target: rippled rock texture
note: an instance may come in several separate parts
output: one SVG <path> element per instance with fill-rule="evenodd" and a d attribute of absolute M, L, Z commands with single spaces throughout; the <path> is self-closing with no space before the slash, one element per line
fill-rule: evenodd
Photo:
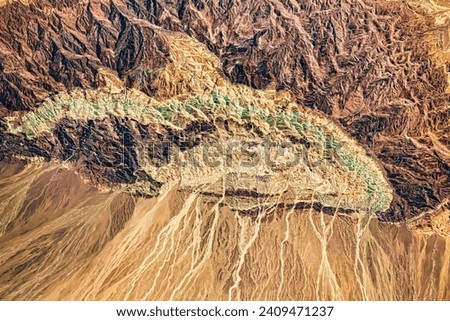
<path fill-rule="evenodd" d="M 247 1 L 46 0 L 42 1 L 0 1 L 0 158 L 1 164 L 0 199 L 0 298 L 21 299 L 449 299 L 450 139 L 448 74 L 450 61 L 447 1 L 382 2 L 369 0 Z M 89 284 L 79 283 L 82 274 L 89 275 Z"/>

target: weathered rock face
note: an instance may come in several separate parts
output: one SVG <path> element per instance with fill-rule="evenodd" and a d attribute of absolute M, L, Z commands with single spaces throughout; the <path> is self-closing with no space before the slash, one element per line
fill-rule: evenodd
<path fill-rule="evenodd" d="M 271 112 L 258 106 L 263 101 L 253 97 L 255 105 L 249 105 L 233 96 L 223 96 L 216 90 L 211 97 L 201 98 L 196 96 L 186 101 L 169 104 L 154 102 L 142 106 L 138 100 L 123 99 L 124 93 L 104 93 L 89 91 L 98 95 L 93 102 L 56 98 L 34 112 L 27 113 L 20 121 L 20 126 L 15 126 L 11 117 L 3 126 L 1 157 L 8 160 L 38 157 L 45 161 L 55 160 L 74 164 L 83 175 L 99 185 L 117 186 L 121 184 L 128 185 L 133 193 L 142 196 L 157 196 L 163 184 L 179 184 L 180 189 L 199 192 L 217 199 L 224 198 L 223 203 L 244 214 L 254 212 L 263 207 L 306 207 L 312 204 L 325 206 L 328 212 L 366 210 L 373 213 L 388 209 L 392 200 L 392 190 L 380 165 L 365 153 L 364 148 L 351 139 L 339 128 L 321 115 L 298 110 L 291 112 Z M 134 90 L 135 99 L 145 97 Z M 84 118 L 76 118 L 80 111 L 85 112 Z M 62 105 L 58 104 L 61 99 L 66 102 Z M 118 116 L 128 111 L 127 116 Z"/>
<path fill-rule="evenodd" d="M 450 192 L 450 184 L 448 148 L 450 127 L 441 120 L 447 118 L 449 101 L 447 75 L 444 68 L 439 68 L 429 59 L 425 42 L 427 31 L 434 28 L 431 17 L 418 17 L 408 5 L 388 5 L 377 2 L 343 1 L 275 1 L 268 4 L 218 1 L 206 6 L 199 2 L 183 2 L 178 12 L 182 24 L 187 32 L 206 44 L 222 59 L 224 73 L 234 81 L 262 89 L 272 82 L 279 88 L 287 88 L 293 92 L 300 105 L 320 110 L 338 120 L 352 136 L 367 146 L 383 163 L 396 194 L 391 208 L 385 217 L 396 220 L 415 216 L 435 208 L 448 199 Z M 444 148 L 438 148 L 428 132 L 436 132 Z"/>
<path fill-rule="evenodd" d="M 0 1 L 0 263 L 0 299 L 137 300 L 419 300 L 450 300 L 450 122 L 448 71 L 450 62 L 448 17 L 441 7 L 437 21 L 423 1 L 410 0 L 396 3 L 367 0 L 173 1 L 149 0 L 78 0 Z"/>
<path fill-rule="evenodd" d="M 106 2 L 94 1 L 32 1 L 27 5 L 15 2 L 2 7 L 0 30 L 0 113 L 5 115 L 12 111 L 32 110 L 46 98 L 58 92 L 75 88 L 98 88 L 105 84 L 101 74 L 103 69 L 116 73 L 126 86 L 138 88 L 148 95 L 157 94 L 158 88 L 153 84 L 160 70 L 170 61 L 168 40 L 163 33 L 167 31 L 183 32 L 201 41 L 221 59 L 222 73 L 235 82 L 262 89 L 273 83 L 277 89 L 290 89 L 299 105 L 322 111 L 342 124 L 346 131 L 369 149 L 382 163 L 395 193 L 390 210 L 382 215 L 385 220 L 398 220 L 414 217 L 426 211 L 431 211 L 447 200 L 450 193 L 450 184 L 448 148 L 449 141 L 448 110 L 447 76 L 444 68 L 438 68 L 428 56 L 425 42 L 428 31 L 433 28 L 433 20 L 425 15 L 417 15 L 408 4 L 384 4 L 368 1 L 275 1 L 269 2 L 180 1 L 176 2 L 119 0 Z M 109 182 L 132 182 L 143 176 L 101 169 L 102 161 L 94 166 Z M 52 157 L 52 142 L 31 142 L 30 154 L 47 158 Z M 64 136 L 64 126 L 77 126 L 66 121 L 59 125 L 60 141 L 71 144 Z M 20 137 L 1 138 L 5 141 L 4 150 L 21 141 Z M 63 150 L 63 160 L 69 151 Z"/>
<path fill-rule="evenodd" d="M 139 19 L 134 11 L 121 1 L 106 4 L 99 1 L 86 2 L 85 1 L 45 1 L 33 2 L 27 5 L 16 2 L 1 8 L 2 12 L 0 31 L 0 45 L 2 52 L 0 59 L 0 84 L 2 91 L 0 99 L 3 109 L 14 110 L 29 110 L 51 95 L 62 90 L 70 90 L 76 87 L 85 88 L 95 88 L 103 83 L 98 78 L 99 69 L 106 68 L 113 70 L 131 86 L 136 85 L 151 94 L 152 72 L 165 64 L 167 51 L 164 41 L 157 36 L 154 25 Z"/>
<path fill-rule="evenodd" d="M 141 190 L 138 194 L 146 196 L 155 196 L 161 185 L 145 172 L 143 168 L 143 160 L 149 160 L 157 166 L 163 166 L 170 161 L 171 153 L 174 148 L 181 151 L 194 147 L 199 144 L 201 138 L 210 132 L 213 128 L 207 123 L 194 122 L 185 130 L 174 131 L 173 128 L 161 128 L 157 133 L 151 124 L 141 124 L 134 120 L 110 115 L 105 118 L 85 121 L 77 119 L 65 118 L 59 121 L 50 135 L 44 135 L 34 138 L 27 138 L 22 135 L 17 135 L 8 133 L 0 135 L 0 160 L 13 161 L 15 156 L 28 157 L 40 157 L 45 161 L 58 160 L 77 164 L 81 172 L 95 184 L 113 186 L 119 184 L 132 184 L 143 182 L 149 184 L 145 190 Z M 3 132 L 8 131 L 3 123 Z"/>
<path fill-rule="evenodd" d="M 166 64 L 168 48 L 156 25 L 171 30 L 183 30 L 204 42 L 222 59 L 224 73 L 236 82 L 262 88 L 275 81 L 278 88 L 290 88 L 300 104 L 321 110 L 340 121 L 353 136 L 370 148 L 383 163 L 395 192 L 393 204 L 387 216 L 394 220 L 414 216 L 436 207 L 448 197 L 450 184 L 448 162 L 425 133 L 429 130 L 438 130 L 447 100 L 445 74 L 443 70 L 437 69 L 427 57 L 423 42 L 413 29 L 406 27 L 413 15 L 406 6 L 393 25 L 387 15 L 401 12 L 396 7 L 382 8 L 351 1 L 339 5 L 331 3 L 314 4 L 276 3 L 265 6 L 236 3 L 223 6 L 223 2 L 206 6 L 199 2 L 184 2 L 172 5 L 150 4 L 138 1 L 103 4 L 93 1 L 86 3 L 77 1 L 52 3 L 43 1 L 26 6 L 16 2 L 3 8 L 0 39 L 2 43 L 1 72 L 3 92 L 0 98 L 4 110 L 28 110 L 36 106 L 45 98 L 60 90 L 69 90 L 75 87 L 94 88 L 103 84 L 98 76 L 100 68 L 112 69 L 129 86 L 135 86 L 151 95 L 157 90 L 152 85 L 159 68 Z M 52 144 L 31 142 L 31 154 L 49 159 Z M 135 175 L 119 175 L 115 171 L 106 176 L 110 182 L 130 182 L 136 179 Z M 416 28 L 426 28 L 430 23 L 421 22 Z M 433 111 L 431 118 L 417 117 Z M 63 133 L 58 133 L 60 141 L 66 143 Z M 236 19 L 242 11 L 247 19 Z M 101 174 L 109 171 L 100 169 L 101 164 L 96 164 Z M 65 126 L 67 122 L 59 125 L 59 131 Z M 446 135 L 440 141 L 445 145 Z"/>

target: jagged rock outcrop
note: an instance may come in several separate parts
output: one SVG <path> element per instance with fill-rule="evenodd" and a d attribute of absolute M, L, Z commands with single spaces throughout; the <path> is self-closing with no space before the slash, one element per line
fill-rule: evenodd
<path fill-rule="evenodd" d="M 447 74 L 445 69 L 436 65 L 427 53 L 427 36 L 432 34 L 434 19 L 404 3 L 382 3 L 370 1 L 278 1 L 264 2 L 182 1 L 176 2 L 116 0 L 110 1 L 32 1 L 28 4 L 13 2 L 1 8 L 0 39 L 0 114 L 6 115 L 13 111 L 27 111 L 36 108 L 44 99 L 62 91 L 78 88 L 97 88 L 106 84 L 100 75 L 103 69 L 115 73 L 126 86 L 136 88 L 151 96 L 159 93 L 154 83 L 160 72 L 169 61 L 169 44 L 162 32 L 183 32 L 199 40 L 220 58 L 222 73 L 235 82 L 262 89 L 274 84 L 276 88 L 290 90 L 299 105 L 322 111 L 340 123 L 350 135 L 366 146 L 382 163 L 395 193 L 390 210 L 383 214 L 384 219 L 394 221 L 410 218 L 435 209 L 447 201 L 450 194 L 449 155 L 449 127 L 445 120 L 448 116 Z M 36 155 L 45 157 L 50 152 L 34 148 Z"/>
<path fill-rule="evenodd" d="M 225 0 L 107 0 L 0 0 L 0 300 L 450 300 L 450 117 L 448 73 L 450 69 L 450 13 L 441 1 L 307 0 Z"/>
<path fill-rule="evenodd" d="M 76 88 L 95 88 L 103 84 L 98 77 L 100 69 L 105 68 L 113 70 L 130 86 L 138 86 L 148 93 L 152 92 L 151 84 L 154 77 L 153 72 L 166 63 L 167 47 L 159 37 L 154 25 L 139 19 L 133 11 L 127 7 L 126 3 L 121 1 L 106 3 L 99 1 L 87 2 L 72 0 L 70 1 L 38 1 L 25 5 L 19 2 L 14 2 L 1 8 L 0 45 L 2 52 L 0 56 L 0 84 L 2 92 L 0 99 L 2 110 L 29 110 L 35 107 L 46 98 L 60 91 Z"/>

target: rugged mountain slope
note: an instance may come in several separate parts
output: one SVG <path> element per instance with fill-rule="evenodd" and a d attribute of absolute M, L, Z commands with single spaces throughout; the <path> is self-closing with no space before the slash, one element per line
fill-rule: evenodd
<path fill-rule="evenodd" d="M 450 172 L 448 86 L 448 20 L 444 6 L 413 1 L 398 3 L 349 0 L 335 1 L 152 1 L 127 0 L 45 1 L 5 2 L 0 9 L 0 156 L 2 164 L 0 234 L 1 253 L 0 298 L 142 298 L 343 299 L 448 299 L 448 255 Z M 73 291 L 72 286 L 81 274 L 92 274 L 95 282 Z M 173 292 L 166 282 L 174 278 L 179 266 L 185 266 L 178 286 Z M 191 294 L 185 291 L 202 278 L 211 279 Z M 303 290 L 282 287 L 288 279 L 304 286 Z M 271 253 L 279 253 L 279 264 L 269 265 Z M 108 262 L 101 275 L 95 274 L 100 262 Z M 259 285 L 268 276 L 278 284 Z M 69 280 L 58 281 L 57 275 L 71 273 Z M 79 265 L 67 262 L 69 256 L 79 258 Z M 143 240 L 152 251 L 145 257 Z M 30 163 L 18 169 L 17 161 Z M 213 263 L 229 261 L 220 268 Z M 252 267 L 269 266 L 258 272 Z M 62 253 L 58 263 L 53 254 Z M 411 284 L 407 290 L 397 284 Z M 124 251 L 120 258 L 113 251 Z"/>
<path fill-rule="evenodd" d="M 17 1 L 2 8 L 0 73 L 2 90 L 0 101 L 4 115 L 13 110 L 32 110 L 46 98 L 60 91 L 76 88 L 96 88 L 104 84 L 100 74 L 103 69 L 115 72 L 125 85 L 139 89 L 150 95 L 156 94 L 155 80 L 169 60 L 169 45 L 162 35 L 165 30 L 182 31 L 204 42 L 221 60 L 221 69 L 231 80 L 258 88 L 265 88 L 271 84 L 291 90 L 299 105 L 323 111 L 340 122 L 351 135 L 369 148 L 382 162 L 395 193 L 391 208 L 383 217 L 393 220 L 416 216 L 433 209 L 448 201 L 449 189 L 448 117 L 447 77 L 445 68 L 437 66 L 427 54 L 426 36 L 435 28 L 433 19 L 405 4 L 383 4 L 351 0 L 345 1 L 274 2 L 266 3 L 216 2 L 186 1 L 170 3 L 139 1 L 49 1 L 31 2 L 28 6 Z"/>
<path fill-rule="evenodd" d="M 19 126 L 15 125 L 16 118 L 7 117 L 5 145 L 10 147 L 3 150 L 5 156 L 23 155 L 34 156 L 36 150 L 44 152 L 40 156 L 47 160 L 56 159 L 74 163 L 82 162 L 84 171 L 100 183 L 129 183 L 136 194 L 156 196 L 162 185 L 181 180 L 182 187 L 191 190 L 203 189 L 218 197 L 228 193 L 227 203 L 239 203 L 239 209 L 250 211 L 263 206 L 320 203 L 324 206 L 350 210 L 382 211 L 389 208 L 392 198 L 392 191 L 379 164 L 370 157 L 362 147 L 352 140 L 337 126 L 318 113 L 303 109 L 294 103 L 288 92 L 258 91 L 232 84 L 218 73 L 219 61 L 197 42 L 179 34 L 168 34 L 164 37 L 170 45 L 171 63 L 161 70 L 154 87 L 159 88 L 156 101 L 135 90 L 127 91 L 112 88 L 114 81 L 100 90 L 80 91 L 59 95 L 36 110 L 23 115 Z M 17 145 L 17 137 L 24 134 L 27 144 Z"/>

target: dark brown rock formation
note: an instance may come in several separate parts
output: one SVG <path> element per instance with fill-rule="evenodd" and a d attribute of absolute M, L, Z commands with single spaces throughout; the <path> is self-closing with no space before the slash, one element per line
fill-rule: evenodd
<path fill-rule="evenodd" d="M 287 0 L 264 2 L 229 1 L 207 2 L 199 0 L 170 2 L 138 0 L 84 1 L 47 1 L 33 1 L 28 5 L 14 3 L 1 8 L 0 29 L 0 115 L 33 109 L 46 98 L 59 91 L 75 88 L 95 88 L 102 84 L 98 70 L 105 68 L 117 73 L 127 86 L 138 88 L 151 96 L 156 91 L 152 84 L 159 68 L 167 63 L 168 46 L 158 30 L 184 32 L 204 43 L 221 59 L 223 71 L 232 81 L 263 89 L 273 83 L 280 89 L 291 89 L 300 105 L 320 110 L 336 120 L 355 138 L 370 149 L 383 164 L 396 195 L 390 211 L 382 217 L 391 220 L 410 218 L 437 207 L 450 196 L 450 158 L 437 147 L 429 133 L 435 134 L 444 148 L 450 148 L 450 135 L 447 121 L 449 97 L 446 70 L 437 67 L 429 57 L 425 37 L 435 28 L 429 18 L 416 12 L 406 4 L 383 4 L 373 1 L 325 1 L 311 0 L 299 2 Z M 72 140 L 64 133 L 76 125 L 66 121 L 59 124 L 57 138 L 65 146 L 61 153 L 63 159 L 70 157 Z M 50 141 L 29 144 L 29 154 L 50 158 L 55 145 Z M 129 182 L 141 177 L 142 173 L 125 174 L 117 170 L 101 169 L 110 181 Z M 1 136 L 3 159 L 13 146 L 20 146 L 20 137 Z M 86 124 L 73 130 L 90 130 L 93 124 Z M 101 168 L 106 162 L 98 161 L 94 165 Z M 112 125 L 118 131 L 119 122 Z"/>

